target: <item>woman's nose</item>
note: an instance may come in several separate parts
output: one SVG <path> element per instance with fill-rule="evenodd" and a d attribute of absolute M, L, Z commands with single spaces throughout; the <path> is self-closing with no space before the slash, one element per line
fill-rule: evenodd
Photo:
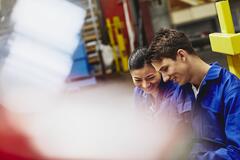
<path fill-rule="evenodd" d="M 147 88 L 148 87 L 150 83 L 145 80 L 143 80 L 142 85 L 143 88 Z"/>

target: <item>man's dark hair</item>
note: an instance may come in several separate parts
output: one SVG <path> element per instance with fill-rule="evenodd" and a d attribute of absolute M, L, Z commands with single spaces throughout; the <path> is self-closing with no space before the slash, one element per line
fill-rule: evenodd
<path fill-rule="evenodd" d="M 147 65 L 146 61 L 147 63 L 146 59 L 148 55 L 147 52 L 148 52 L 147 48 L 139 48 L 135 50 L 131 53 L 131 54 L 128 61 L 129 68 L 130 72 L 132 70 L 139 69 L 143 68 L 146 63 Z"/>
<path fill-rule="evenodd" d="M 186 35 L 182 32 L 171 29 L 167 29 L 163 28 L 161 30 L 156 33 L 148 49 L 148 54 L 147 61 L 150 62 L 153 60 L 159 60 L 163 58 L 170 58 L 174 60 L 176 60 L 176 54 L 178 50 L 179 49 L 183 49 L 189 53 L 190 54 L 195 54 L 194 50 L 191 43 Z"/>

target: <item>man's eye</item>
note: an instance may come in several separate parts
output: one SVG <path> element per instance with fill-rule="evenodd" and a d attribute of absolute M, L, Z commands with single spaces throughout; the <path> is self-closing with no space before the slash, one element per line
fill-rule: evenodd
<path fill-rule="evenodd" d="M 161 71 L 166 72 L 168 69 L 168 67 L 163 67 L 161 70 Z"/>

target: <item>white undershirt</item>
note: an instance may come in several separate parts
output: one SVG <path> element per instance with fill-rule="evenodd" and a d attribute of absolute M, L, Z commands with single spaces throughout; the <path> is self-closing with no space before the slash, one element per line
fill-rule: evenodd
<path fill-rule="evenodd" d="M 196 87 L 192 84 L 192 89 L 194 93 L 196 100 L 198 95 L 198 94 L 200 90 L 202 83 L 206 76 L 207 75 L 205 75 L 200 84 L 198 88 Z"/>
<path fill-rule="evenodd" d="M 199 94 L 199 88 L 201 87 L 197 88 L 192 84 L 192 89 L 194 93 L 195 98 L 197 98 L 198 92 Z"/>

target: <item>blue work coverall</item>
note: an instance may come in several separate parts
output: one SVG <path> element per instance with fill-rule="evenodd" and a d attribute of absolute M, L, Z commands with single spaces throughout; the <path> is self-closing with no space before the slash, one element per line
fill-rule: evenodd
<path fill-rule="evenodd" d="M 216 63 L 213 63 L 201 84 L 200 89 L 196 98 L 193 92 L 191 84 L 187 84 L 179 88 L 179 92 L 188 92 L 192 100 L 192 125 L 195 138 L 192 150 L 189 159 L 194 160 L 240 160 L 240 80 L 234 75 L 225 69 L 221 67 Z"/>

